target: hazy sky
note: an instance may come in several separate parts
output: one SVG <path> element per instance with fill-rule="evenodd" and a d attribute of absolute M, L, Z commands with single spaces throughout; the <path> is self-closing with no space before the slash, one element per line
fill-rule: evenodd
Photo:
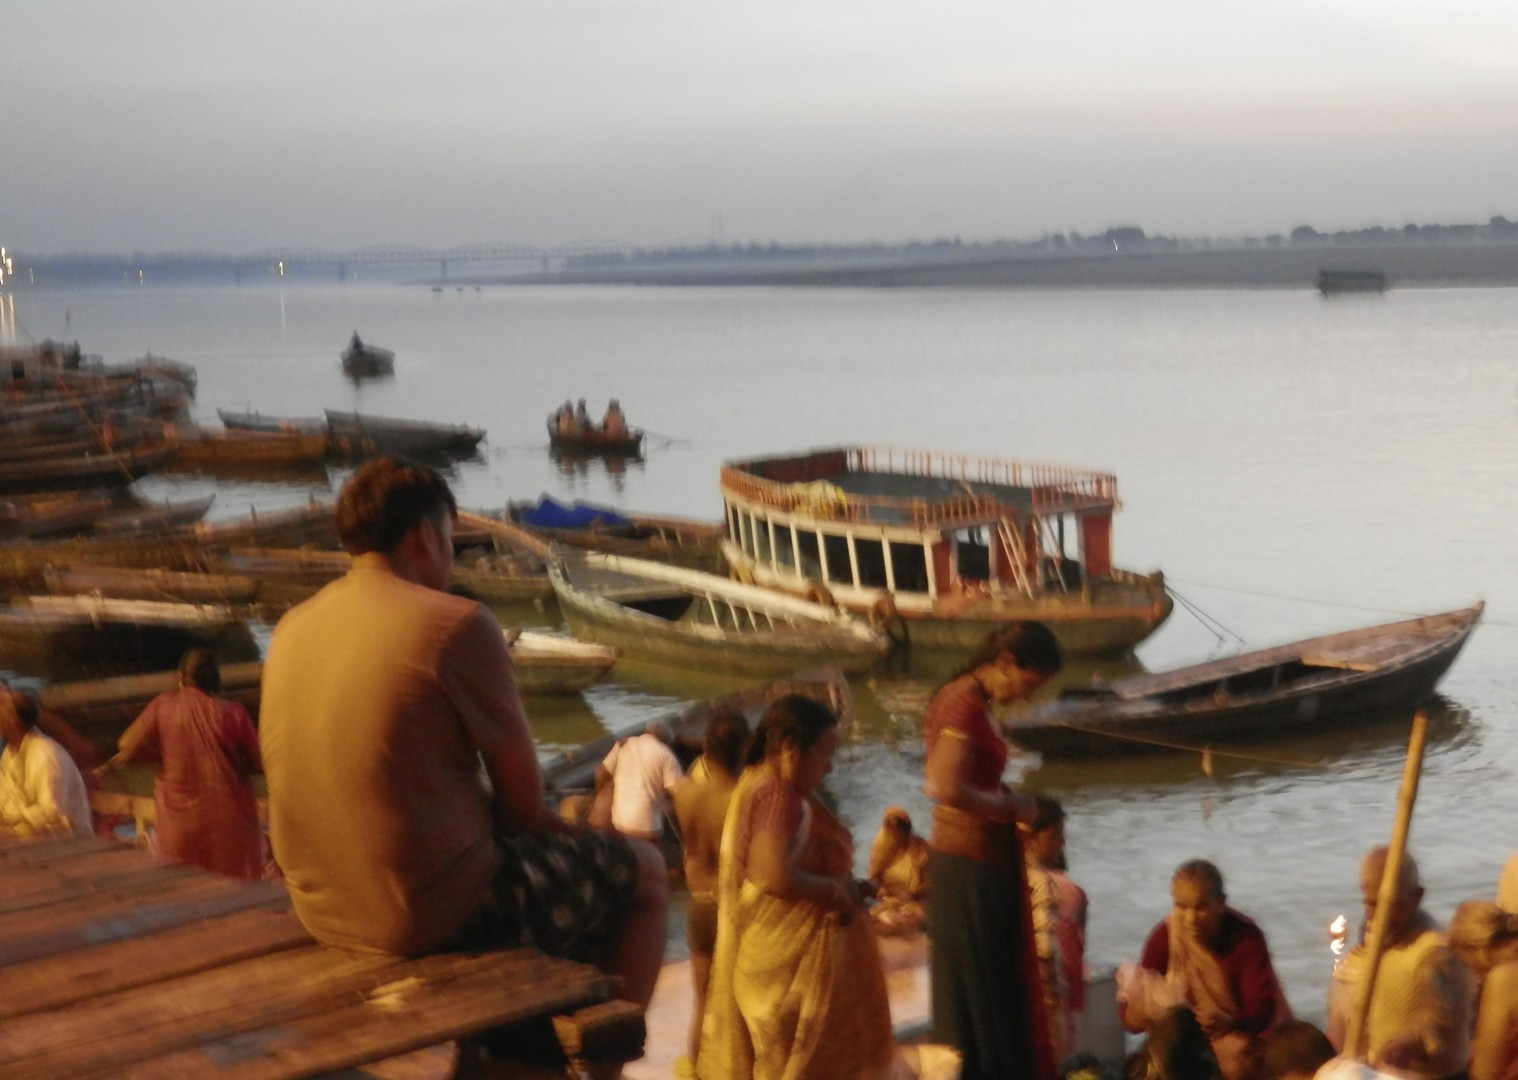
<path fill-rule="evenodd" d="M 1503 0 L 725 0 L 0 0 L 0 245 L 40 252 L 308 247 L 341 250 L 389 242 L 441 247 L 490 242 L 834 241 L 1020 237 L 1137 223 L 1152 233 L 1235 236 L 1313 225 L 1321 229 L 1518 217 L 1518 2 Z"/>

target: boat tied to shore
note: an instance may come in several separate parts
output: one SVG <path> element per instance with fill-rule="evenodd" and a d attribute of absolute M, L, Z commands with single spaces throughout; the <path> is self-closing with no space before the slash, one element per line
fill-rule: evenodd
<path fill-rule="evenodd" d="M 1008 716 L 1002 725 L 1003 734 L 1016 745 L 1053 757 L 1120 756 L 1298 735 L 1369 720 L 1409 715 L 1428 698 L 1475 628 L 1484 604 L 1468 608 L 1309 639 L 1157 673 L 1130 676 L 1103 686 L 1068 690 L 1058 699 Z"/>
<path fill-rule="evenodd" d="M 729 462 L 720 471 L 727 529 L 722 549 L 737 579 L 815 600 L 866 616 L 901 644 L 966 651 L 1007 620 L 1036 619 L 1048 624 L 1067 654 L 1087 656 L 1125 654 L 1157 628 L 1174 607 L 1161 574 L 1130 573 L 1112 564 L 1112 517 L 1119 506 L 1116 478 L 1110 474 L 976 456 L 874 447 L 845 447 Z"/>

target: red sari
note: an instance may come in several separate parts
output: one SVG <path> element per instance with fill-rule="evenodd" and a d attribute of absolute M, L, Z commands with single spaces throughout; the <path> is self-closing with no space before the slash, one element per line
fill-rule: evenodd
<path fill-rule="evenodd" d="M 928 899 L 934 1038 L 960 1049 L 964 1080 L 1052 1080 L 1056 1075 L 1037 962 L 1024 853 L 1016 824 L 991 821 L 939 803 L 934 809 Z M 940 738 L 965 739 L 968 750 L 964 783 L 980 791 L 998 789 L 1009 751 L 991 724 L 989 703 L 975 681 L 961 678 L 944 685 L 930 702 L 924 721 L 924 742 L 929 756 Z"/>
<path fill-rule="evenodd" d="M 120 739 L 121 756 L 131 759 L 143 748 L 155 747 L 163 765 L 155 781 L 155 847 L 163 859 L 195 865 L 246 880 L 258 880 L 262 870 L 262 840 L 250 778 L 251 764 L 259 760 L 256 731 L 244 706 L 209 695 L 193 687 L 158 694 Z"/>

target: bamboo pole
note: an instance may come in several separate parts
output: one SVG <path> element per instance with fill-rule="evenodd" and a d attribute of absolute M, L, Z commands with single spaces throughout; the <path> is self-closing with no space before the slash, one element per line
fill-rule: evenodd
<path fill-rule="evenodd" d="M 1428 722 L 1426 713 L 1421 709 L 1414 715 L 1391 840 L 1377 895 L 1377 905 L 1367 941 L 1361 994 L 1354 1007 L 1345 1043 L 1351 1058 L 1362 1062 L 1366 1061 L 1368 1046 L 1368 1016 L 1377 978 L 1379 965 L 1386 946 L 1387 928 L 1395 898 L 1421 772 Z"/>

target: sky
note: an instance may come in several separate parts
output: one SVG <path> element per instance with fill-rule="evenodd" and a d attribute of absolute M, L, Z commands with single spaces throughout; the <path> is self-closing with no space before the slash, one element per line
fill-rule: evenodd
<path fill-rule="evenodd" d="M 1518 3 L 1504 0 L 764 0 L 262 0 L 0 0 L 0 245 L 39 253 L 203 250 L 244 254 L 282 247 L 345 251 L 376 245 L 778 243 L 1018 239 L 1136 224 L 1153 235 L 1235 237 L 1288 232 L 1518 218 Z"/>

